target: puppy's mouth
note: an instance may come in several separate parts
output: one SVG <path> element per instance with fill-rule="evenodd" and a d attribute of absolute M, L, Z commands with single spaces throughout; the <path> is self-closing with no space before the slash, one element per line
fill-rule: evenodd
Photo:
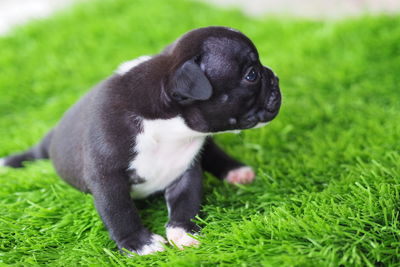
<path fill-rule="evenodd" d="M 280 109 L 281 103 L 281 96 L 280 91 L 278 85 L 272 91 L 266 101 L 260 106 L 253 108 L 238 120 L 238 124 L 237 126 L 241 129 L 245 129 L 252 128 L 262 123 L 266 123 L 274 119 L 278 114 Z"/>
<path fill-rule="evenodd" d="M 274 110 L 263 109 L 253 111 L 241 119 L 239 120 L 238 125 L 240 129 L 247 129 L 252 128 L 261 123 L 266 123 L 273 120 L 278 114 L 279 112 L 279 108 L 278 108 Z"/>

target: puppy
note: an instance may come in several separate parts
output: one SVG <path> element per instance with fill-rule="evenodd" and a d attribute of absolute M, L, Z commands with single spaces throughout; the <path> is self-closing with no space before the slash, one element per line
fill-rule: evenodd
<path fill-rule="evenodd" d="M 164 250 L 164 238 L 149 231 L 141 222 L 132 198 L 143 198 L 156 193 L 163 193 L 168 207 L 169 221 L 166 226 L 166 235 L 169 242 L 179 247 L 198 245 L 198 241 L 189 235 L 197 232 L 199 228 L 192 220 L 199 211 L 202 197 L 202 172 L 207 171 L 220 179 L 233 183 L 250 183 L 255 177 L 251 168 L 229 156 L 215 144 L 211 136 L 215 133 L 246 129 L 263 125 L 275 118 L 280 108 L 281 96 L 277 77 L 272 70 L 262 65 L 256 48 L 248 38 L 238 31 L 223 27 L 208 27 L 193 30 L 185 34 L 159 54 L 152 56 L 147 56 L 122 64 L 116 73 L 99 84 L 66 112 L 61 120 L 44 138 L 39 144 L 24 152 L 1 159 L 4 166 L 21 167 L 23 162 L 46 158 L 50 158 L 58 174 L 67 182 L 81 191 L 93 194 L 96 208 L 116 245 L 140 256 Z"/>

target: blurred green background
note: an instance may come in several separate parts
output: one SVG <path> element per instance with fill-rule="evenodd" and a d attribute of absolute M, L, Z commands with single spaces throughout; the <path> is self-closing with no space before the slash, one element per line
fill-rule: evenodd
<path fill-rule="evenodd" d="M 226 134 L 217 137 L 218 142 L 234 156 L 254 167 L 258 178 L 253 185 L 236 187 L 222 183 L 206 175 L 204 203 L 198 223 L 202 226 L 201 246 L 180 251 L 171 247 L 165 252 L 144 257 L 126 258 L 117 251 L 94 209 L 91 196 L 80 193 L 61 181 L 48 161 L 35 162 L 20 170 L 0 168 L 0 264 L 68 266 L 75 265 L 125 265 L 212 266 L 216 264 L 240 266 L 398 266 L 400 249 L 399 209 L 400 119 L 400 17 L 396 15 L 366 15 L 359 17 L 326 20 L 265 15 L 257 17 L 246 16 L 239 10 L 220 9 L 200 2 L 184 1 L 105 0 L 85 2 L 67 9 L 43 20 L 35 21 L 11 31 L 0 39 L 0 157 L 22 150 L 36 143 L 59 119 L 65 110 L 92 86 L 112 73 L 120 63 L 144 54 L 155 54 L 188 30 L 201 26 L 221 25 L 237 28 L 251 38 L 258 48 L 262 63 L 271 67 L 280 77 L 283 100 L 280 116 L 265 128 L 246 131 L 239 135 Z M 138 203 L 144 223 L 154 232 L 164 235 L 164 224 L 167 220 L 167 213 L 163 199 L 152 199 Z"/>

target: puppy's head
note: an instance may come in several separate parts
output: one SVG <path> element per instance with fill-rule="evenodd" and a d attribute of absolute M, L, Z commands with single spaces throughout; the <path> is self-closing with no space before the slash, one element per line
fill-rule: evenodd
<path fill-rule="evenodd" d="M 281 102 L 281 97 L 278 78 L 271 69 L 261 64 L 257 50 L 254 45 L 246 36 L 239 32 L 225 27 L 208 27 L 194 30 L 184 35 L 163 52 L 172 59 L 171 69 L 164 85 L 166 93 L 172 104 L 177 106 L 187 125 L 194 130 L 202 132 L 215 132 L 250 128 L 271 121 L 278 113 Z"/>

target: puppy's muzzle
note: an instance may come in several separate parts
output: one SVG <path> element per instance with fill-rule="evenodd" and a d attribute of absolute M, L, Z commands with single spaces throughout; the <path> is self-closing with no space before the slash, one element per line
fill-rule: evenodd
<path fill-rule="evenodd" d="M 251 128 L 255 126 L 259 123 L 263 123 L 268 122 L 274 119 L 278 114 L 280 109 L 281 103 L 281 96 L 279 84 L 279 79 L 269 68 L 265 67 L 264 70 L 263 80 L 264 78 L 263 90 L 260 95 L 258 100 L 258 104 L 254 108 L 249 111 L 241 122 L 241 127 L 245 129 L 246 128 Z"/>
<path fill-rule="evenodd" d="M 279 79 L 278 77 L 274 75 L 271 82 L 271 89 L 268 93 L 265 101 L 261 111 L 258 112 L 258 117 L 261 122 L 265 122 L 274 119 L 277 115 L 279 111 L 281 104 L 281 95 L 279 85 Z"/>

